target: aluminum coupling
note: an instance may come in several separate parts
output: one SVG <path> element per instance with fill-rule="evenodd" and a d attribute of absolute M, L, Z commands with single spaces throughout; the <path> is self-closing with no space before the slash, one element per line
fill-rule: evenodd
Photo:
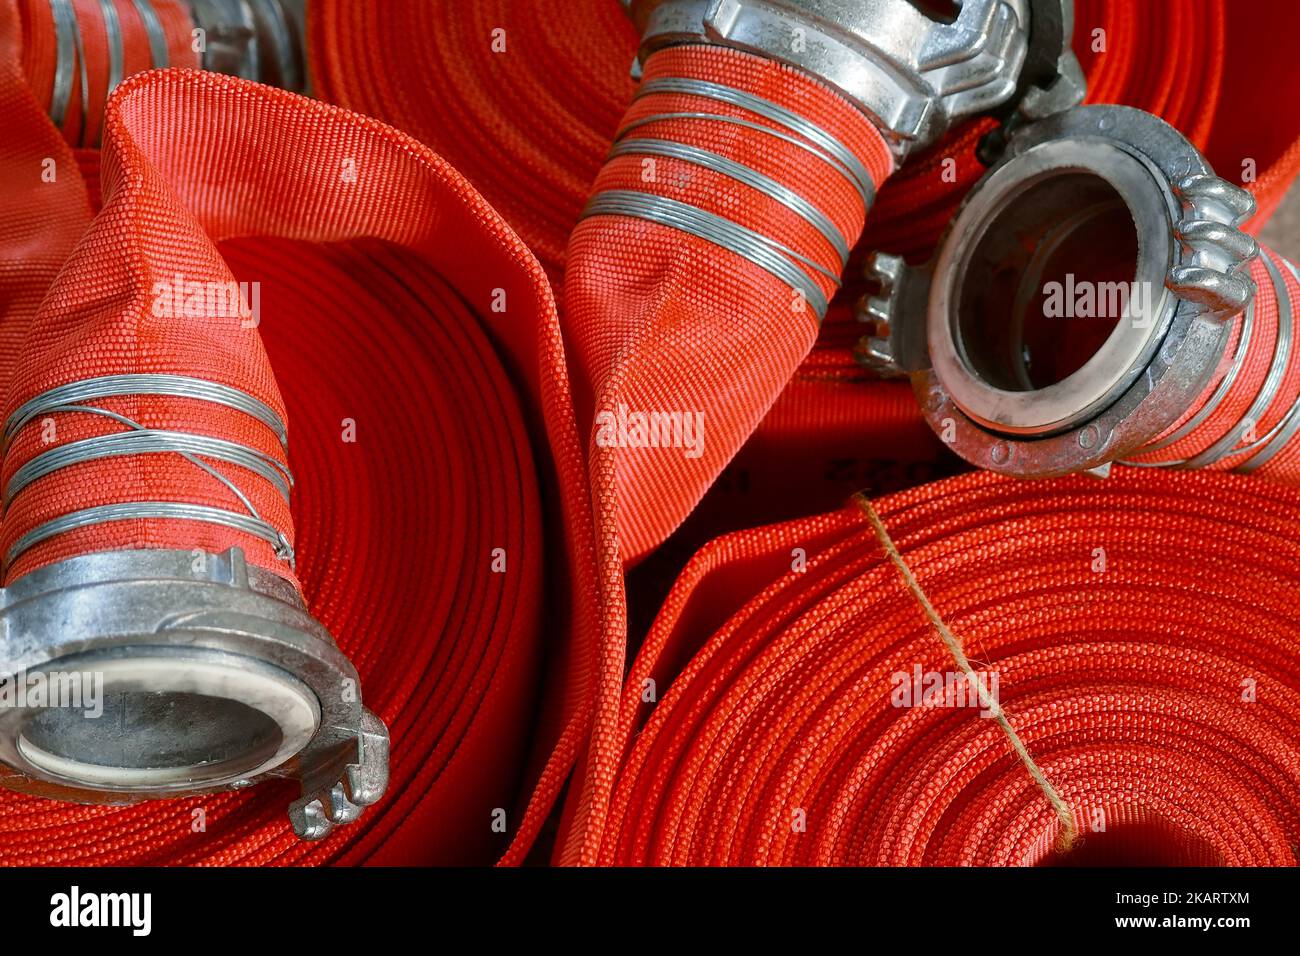
<path fill-rule="evenodd" d="M 860 360 L 879 371 L 909 375 L 929 426 L 962 457 L 978 467 L 1021 477 L 1044 477 L 1076 472 L 1106 473 L 1111 463 L 1139 453 L 1183 422 L 1222 368 L 1235 317 L 1252 303 L 1257 289 L 1248 269 L 1260 248 L 1239 228 L 1255 211 L 1248 192 L 1215 176 L 1207 161 L 1178 131 L 1150 113 L 1122 106 L 1076 107 L 1020 127 L 1010 135 L 1005 152 L 968 194 L 928 265 L 911 268 L 896 257 L 876 254 L 867 266 L 881 291 L 862 300 L 858 317 L 876 329 L 857 346 Z"/>
<path fill-rule="evenodd" d="M 308 88 L 305 41 L 305 0 L 187 0 L 197 30 L 203 32 L 202 65 L 204 69 L 253 80 L 304 94 Z"/>
<path fill-rule="evenodd" d="M 219 554 L 173 550 L 129 550 L 92 553 L 65 559 L 23 575 L 0 594 L 0 786 L 48 798 L 86 804 L 123 804 L 246 788 L 268 778 L 297 780 L 302 794 L 288 808 L 293 829 L 303 840 L 323 838 L 336 824 L 349 823 L 384 794 L 388 779 L 389 735 L 382 721 L 362 706 L 357 672 L 326 630 L 307 612 L 295 588 L 281 576 L 247 564 L 239 548 Z"/>
<path fill-rule="evenodd" d="M 715 44 L 757 54 L 803 70 L 841 93 L 871 118 L 885 136 L 897 161 L 933 142 L 962 118 L 1008 109 L 1038 116 L 1079 103 L 1084 93 L 1084 78 L 1071 50 L 1072 0 L 964 0 L 950 23 L 929 15 L 909 0 L 623 0 L 642 35 L 638 65 L 659 49 L 678 44 Z"/>

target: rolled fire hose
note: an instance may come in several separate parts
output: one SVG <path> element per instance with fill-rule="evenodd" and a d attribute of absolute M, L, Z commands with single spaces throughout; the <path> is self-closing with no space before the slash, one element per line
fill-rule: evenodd
<path fill-rule="evenodd" d="M 200 797 L 94 809 L 9 793 L 0 803 L 3 862 L 198 863 L 489 862 L 522 826 L 514 802 L 531 725 L 542 606 L 542 535 L 534 467 L 516 386 L 544 413 L 565 536 L 552 544 L 574 587 L 570 626 L 590 629 L 590 531 L 553 303 L 537 262 L 462 179 L 427 149 L 374 121 L 229 77 L 175 72 L 128 79 L 115 94 L 105 123 L 105 205 L 23 336 L 22 360 L 10 389 L 13 439 L 5 457 L 7 578 L 5 661 L 78 663 L 118 629 L 106 615 L 53 629 L 34 612 L 63 599 L 55 586 L 67 582 L 98 615 L 112 610 L 114 589 L 156 593 L 157 601 L 122 600 L 120 615 L 176 611 L 166 629 L 94 663 L 113 679 L 152 654 L 148 688 L 111 688 L 104 705 L 166 703 L 193 717 L 221 717 L 224 697 L 192 693 L 208 650 L 228 664 L 238 649 L 227 638 L 268 608 L 308 634 L 301 638 L 279 621 L 267 647 L 283 657 L 258 679 L 285 685 L 288 708 L 359 706 L 354 673 L 350 695 L 317 693 L 325 668 L 284 659 L 308 646 L 339 672 L 352 668 L 324 631 L 356 662 L 369 706 L 390 726 L 396 746 L 388 798 L 320 843 L 300 842 L 285 821 L 286 787 L 273 781 L 248 789 L 242 761 L 276 739 L 251 706 L 233 722 L 196 719 L 188 737 L 155 706 L 132 711 L 128 735 L 75 733 L 69 714 L 6 712 L 7 740 L 17 749 L 5 785 L 80 800 L 117 803 L 158 795 L 160 764 L 167 795 L 217 787 Z M 257 327 L 152 311 L 157 292 L 177 277 L 226 290 L 234 276 L 266 286 Z M 233 753 L 218 777 L 208 746 L 220 731 Z M 132 514 L 97 512 L 95 525 L 59 523 L 71 515 L 121 504 Z M 308 802 L 296 807 L 300 832 L 320 825 Z M 292 778 L 308 767 L 300 756 L 267 772 Z M 345 823 L 355 816 L 345 804 L 330 802 L 322 816 Z M 307 796 L 320 800 L 318 773 L 302 781 Z M 195 659 L 191 671 L 171 667 L 173 653 Z M 344 762 L 324 760 L 320 772 L 346 774 Z M 295 440 L 287 463 L 282 440 L 291 421 Z M 60 169 L 74 168 L 65 148 L 53 150 Z M 295 578 L 320 625 L 305 618 Z M 291 463 L 293 518 L 283 498 Z M 8 183 L 41 168 L 15 165 Z M 497 350 L 519 374 L 518 386 L 503 369 Z M 410 215 L 394 218 L 388 202 L 402 202 Z M 464 416 L 467 397 L 484 416 Z M 479 322 L 495 322 L 490 344 Z M 213 185 L 230 184 L 214 205 Z"/>
<path fill-rule="evenodd" d="M 43 801 L 8 804 L 10 831 L 59 830 L 66 858 L 142 862 L 490 862 L 510 838 L 525 853 L 546 818 L 582 743 L 593 702 L 571 689 L 587 684 L 591 654 L 614 619 L 598 617 L 598 602 L 615 593 L 617 571 L 611 566 L 599 580 L 594 567 L 594 534 L 553 302 L 532 258 L 454 174 L 454 194 L 443 202 L 471 216 L 456 238 L 473 261 L 457 265 L 455 289 L 410 276 L 410 265 L 373 254 L 323 257 L 309 248 L 265 238 L 221 242 L 221 251 L 241 278 L 265 276 L 268 289 L 291 283 L 297 297 L 282 304 L 284 338 L 273 325 L 261 329 L 277 365 L 291 372 L 285 403 L 297 405 L 298 426 L 336 443 L 340 419 L 322 419 L 321 395 L 335 395 L 348 410 L 371 408 L 372 434 L 392 472 L 358 465 L 352 456 L 321 458 L 321 472 L 297 477 L 294 505 L 299 531 L 352 559 L 322 561 L 298 548 L 303 593 L 365 675 L 374 670 L 386 686 L 372 703 L 400 741 L 392 772 L 396 794 L 345 838 L 335 837 L 316 849 L 296 844 L 274 809 L 288 801 L 263 786 L 242 794 L 146 805 L 96 821 L 97 832 L 124 833 L 120 847 L 85 838 L 86 810 L 58 809 Z M 0 246 L 7 303 L 2 330 L 15 355 L 50 280 L 89 223 L 87 199 L 52 120 L 39 117 L 50 102 L 33 90 L 31 69 L 19 70 L 20 11 L 5 3 L 3 97 L 16 137 L 7 141 L 13 199 L 0 204 L 12 225 Z M 518 428 L 501 428 L 514 402 L 493 359 L 471 362 L 470 355 L 488 355 L 476 327 L 486 307 L 494 338 L 545 419 L 530 422 L 551 449 L 549 516 L 563 532 L 550 537 L 551 601 L 565 604 L 551 648 L 565 662 L 552 668 L 554 690 L 531 725 L 528 721 L 539 616 L 532 472 Z M 206 66 L 247 74 L 247 53 L 266 46 L 237 19 L 221 24 L 241 4 L 194 4 L 195 20 L 229 41 Z M 535 796 L 521 816 L 512 798 L 521 766 L 520 747 L 533 739 Z M 469 394 L 490 405 L 499 393 L 503 407 L 485 436 L 475 430 L 483 422 L 455 411 Z M 355 312 L 335 294 L 340 288 L 369 306 L 381 338 L 357 337 Z M 222 816 L 220 836 L 168 822 L 211 811 Z M 97 207 L 99 152 L 81 148 L 76 154 Z M 395 415 L 396 394 L 378 393 L 369 382 L 391 380 L 422 401 Z M 444 563 L 430 559 L 426 540 L 411 533 L 424 513 L 438 533 Z M 149 129 L 188 130 L 188 109 L 160 115 Z M 518 473 L 518 488 L 510 487 L 470 490 L 477 479 Z M 123 17 L 125 47 L 147 46 L 139 21 Z M 368 633 L 372 623 L 410 644 L 402 654 L 386 653 L 384 636 Z M 299 331 L 322 318 L 345 331 L 336 339 Z M 26 174 L 53 164 L 56 171 L 38 191 L 25 189 Z M 389 317 L 392 300 L 416 296 L 395 314 L 416 322 L 413 335 Z M 322 169 L 356 161 L 331 147 L 321 154 Z M 446 329 L 450 344 L 424 348 L 430 329 Z M 412 446 L 412 438 L 427 433 L 440 435 L 445 447 Z M 500 284 L 487 292 L 473 285 L 490 266 Z M 352 511 L 330 516 L 329 500 L 352 500 Z M 434 485 L 452 493 L 429 502 L 418 490 Z M 34 222 L 45 223 L 39 247 L 26 238 Z M 351 476 L 342 492 L 327 482 L 335 473 Z M 427 624 L 429 636 L 409 634 L 411 620 Z M 377 606 L 357 606 L 357 594 L 373 594 Z M 461 304 L 467 288 L 477 296 L 472 311 Z M 392 347 L 401 355 L 397 366 L 383 356 Z M 244 132 L 260 136 L 261 117 Z M 295 337 L 318 343 L 312 354 Z M 621 630 L 605 644 L 623 646 Z M 484 588 L 484 560 L 494 568 Z M 38 850 L 22 859 L 48 859 Z"/>
<path fill-rule="evenodd" d="M 623 695 L 618 732 L 623 747 L 610 780 L 609 814 L 589 829 L 582 860 L 619 865 L 1293 865 L 1300 836 L 1300 678 L 1300 621 L 1294 600 L 1300 577 L 1296 490 L 1237 475 L 1121 469 L 1105 483 L 1079 476 L 1030 483 L 978 472 L 878 499 L 874 507 L 920 587 L 963 646 L 975 673 L 1065 807 L 1058 813 L 1016 754 L 984 699 L 960 682 L 961 671 L 858 504 L 821 516 L 730 534 L 703 548 L 681 575 L 631 669 Z M 1067 820 L 1079 833 L 1068 853 L 1057 850 Z"/>
<path fill-rule="evenodd" d="M 381 118 L 427 143 L 460 169 L 519 232 L 554 277 L 560 275 L 568 236 L 576 223 L 635 86 L 628 69 L 640 40 L 619 0 L 570 0 L 562 4 L 520 0 L 485 0 L 456 4 L 393 0 L 380 6 L 339 0 L 312 0 L 307 14 L 314 92 L 323 98 Z M 1074 49 L 1087 75 L 1090 102 L 1119 103 L 1152 111 L 1186 133 L 1224 169 L 1253 157 L 1259 176 L 1250 185 L 1263 213 L 1275 207 L 1300 164 L 1300 149 L 1284 124 L 1257 124 L 1251 104 L 1268 91 L 1282 102 L 1300 93 L 1300 87 L 1284 37 L 1300 25 L 1300 9 L 1279 0 L 1243 0 L 1232 7 L 1243 11 L 1228 21 L 1225 0 L 1074 0 Z M 975 150 L 992 121 L 961 124 L 932 148 L 911 157 L 885 184 L 867 225 L 865 247 L 928 253 L 961 197 L 984 171 Z M 945 159 L 955 161 L 955 175 L 945 175 Z M 411 95 L 416 85 L 428 95 Z"/>
<path fill-rule="evenodd" d="M 1207 162 L 1177 131 L 1150 114 L 1123 107 L 1089 106 L 1052 116 L 1016 133 L 1006 154 L 968 196 L 929 266 L 912 270 L 895 257 L 877 257 L 874 264 L 883 292 L 867 300 L 865 316 L 885 332 L 865 343 L 864 358 L 908 371 L 929 424 L 958 454 L 981 467 L 1026 478 L 1107 469 L 1117 460 L 1151 467 L 1220 468 L 1295 480 L 1296 434 L 1300 427 L 1300 350 L 1295 346 L 1300 277 L 1294 266 L 1239 231 L 1256 207 L 1248 192 L 1215 176 Z"/>
<path fill-rule="evenodd" d="M 453 6 L 398 1 L 380 8 L 326 0 L 313 0 L 307 20 L 314 88 L 323 97 L 383 118 L 438 149 L 469 177 L 518 229 L 554 277 L 562 270 L 565 238 L 576 220 L 634 88 L 625 71 L 638 41 L 614 0 L 589 0 L 557 5 L 500 0 Z M 1220 0 L 1136 4 L 1078 0 L 1075 18 L 1075 45 L 1095 99 L 1129 103 L 1164 115 L 1235 166 L 1247 155 L 1258 162 L 1259 177 L 1250 186 L 1265 210 L 1277 203 L 1300 159 L 1284 125 L 1251 123 L 1245 105 L 1262 90 L 1293 91 L 1296 78 L 1278 28 L 1295 21 L 1296 7 L 1276 5 L 1228 23 Z M 752 467 L 804 473 L 821 488 L 829 475 L 860 474 L 872 434 L 897 435 L 895 409 L 906 396 L 894 382 L 863 386 L 849 348 L 860 333 L 844 303 L 836 302 L 820 333 L 822 343 L 784 394 L 754 439 Z M 932 244 L 960 196 L 982 170 L 973 154 L 986 129 L 961 128 L 910 162 L 885 185 L 872 220 L 886 228 L 870 246 L 901 249 L 888 238 L 909 226 L 923 201 L 936 210 L 913 244 Z M 614 759 L 602 742 L 612 723 L 598 715 L 593 753 L 581 768 L 582 796 L 570 802 L 568 834 L 579 833 L 596 797 L 586 784 L 606 774 Z M 736 507 L 749 508 L 746 519 L 791 506 L 790 493 L 740 496 Z M 622 655 L 618 647 L 606 646 L 602 698 L 622 680 Z M 790 452 L 810 445 L 813 434 L 844 436 L 834 451 L 816 443 L 817 457 Z M 595 481 L 599 501 L 618 507 L 599 474 Z M 617 606 L 610 610 L 613 644 L 622 626 Z M 959 163 L 956 180 L 941 174 L 950 155 Z M 564 862 L 579 858 L 571 840 L 556 857 Z M 430 95 L 410 95 L 414 83 Z"/>

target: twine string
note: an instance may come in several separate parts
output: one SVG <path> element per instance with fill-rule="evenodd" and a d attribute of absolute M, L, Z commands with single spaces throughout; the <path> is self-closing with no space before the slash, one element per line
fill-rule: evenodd
<path fill-rule="evenodd" d="M 1056 813 L 1061 826 L 1056 845 L 1059 852 L 1068 852 L 1078 839 L 1078 830 L 1071 810 L 1029 753 L 1024 743 L 1009 721 L 999 702 L 993 697 L 968 660 L 960 640 L 941 618 L 899 551 L 869 499 L 863 493 L 856 493 L 852 500 L 870 522 L 886 554 L 921 607 L 969 683 L 975 687 L 982 709 L 993 718 L 1006 735 L 1014 751 Z"/>

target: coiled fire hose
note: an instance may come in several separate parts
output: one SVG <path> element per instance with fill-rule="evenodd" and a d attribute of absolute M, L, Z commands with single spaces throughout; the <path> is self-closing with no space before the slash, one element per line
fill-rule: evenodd
<path fill-rule="evenodd" d="M 567 242 L 637 84 L 628 75 L 640 38 L 619 0 L 571 0 L 560 5 L 516 0 L 482 0 L 460 4 L 432 4 L 407 0 L 361 5 L 342 0 L 313 0 L 309 7 L 308 30 L 315 93 L 323 98 L 381 118 L 428 144 L 460 169 L 519 232 L 553 276 L 560 274 Z M 1259 124 L 1248 107 L 1266 90 L 1289 102 L 1300 90 L 1288 51 L 1277 39 L 1300 26 L 1300 9 L 1282 0 L 1242 0 L 1231 7 L 1241 13 L 1228 19 L 1224 0 L 1074 0 L 1074 49 L 1086 75 L 1089 103 L 1118 103 L 1152 111 L 1182 131 L 1222 169 L 1238 168 L 1246 157 L 1255 160 L 1258 175 L 1250 185 L 1264 216 L 1275 207 L 1300 165 L 1300 147 L 1286 124 Z M 864 248 L 928 254 L 961 198 L 985 170 L 974 153 L 992 120 L 962 124 L 931 148 L 913 156 L 886 181 L 868 220 Z M 416 81 L 429 95 L 410 94 Z"/>
<path fill-rule="evenodd" d="M 214 356 L 256 372 L 245 384 L 279 407 L 256 337 L 260 336 L 285 391 L 282 419 L 292 423 L 295 570 L 311 610 L 356 663 L 369 705 L 389 726 L 396 741 L 389 798 L 320 844 L 299 842 L 283 818 L 286 795 L 277 784 L 122 808 L 89 808 L 6 793 L 0 804 L 4 862 L 487 862 L 521 826 L 514 800 L 532 717 L 542 604 L 542 534 L 534 465 L 515 390 L 520 387 L 545 417 L 561 516 L 567 540 L 551 544 L 577 594 L 568 617 L 577 635 L 590 628 L 590 517 L 584 519 L 578 453 L 552 300 L 537 262 L 463 180 L 428 150 L 376 122 L 243 81 L 208 74 L 168 72 L 125 80 L 109 107 L 105 140 L 105 207 L 35 318 L 11 394 L 16 408 L 52 383 L 84 381 L 87 358 L 102 355 L 152 356 L 157 366 L 213 374 Z M 94 481 L 60 483 L 60 470 L 35 479 L 16 493 L 5 528 L 8 544 L 48 512 L 68 513 L 94 496 L 140 500 L 170 490 L 176 500 L 238 509 L 237 496 L 179 455 L 131 455 L 68 465 L 97 475 Z M 104 547 L 194 546 L 246 548 L 250 564 L 291 582 L 284 564 L 266 543 L 215 524 L 150 518 L 54 537 L 17 557 L 10 594 L 43 573 L 38 561 Z M 154 280 L 229 283 L 232 268 L 241 281 L 265 283 L 260 324 L 198 334 L 194 322 L 152 315 Z M 85 398 L 84 403 L 156 426 L 168 414 L 212 438 L 266 427 L 195 397 Z M 289 519 L 275 483 L 218 460 L 214 465 L 288 535 Z M 61 449 L 83 431 L 114 433 L 116 420 L 94 412 L 52 412 Z M 6 458 L 6 478 L 30 462 L 16 443 Z M 90 351 L 57 347 L 76 337 L 103 343 Z M 387 201 L 408 203 L 409 218 L 392 218 Z M 478 325 L 495 314 L 494 348 Z M 496 347 L 519 374 L 517 385 L 501 367 Z M 261 439 L 269 455 L 278 455 L 279 435 Z M 125 467 L 136 480 L 120 485 L 112 469 Z M 62 169 L 75 168 L 69 155 L 54 151 Z M 482 415 L 464 415 L 467 398 Z M 212 205 L 214 184 L 228 186 Z"/>
<path fill-rule="evenodd" d="M 605 676 L 602 680 L 602 688 L 599 693 L 604 694 L 609 685 L 609 681 L 607 676 L 610 671 L 613 655 L 609 652 L 614 649 L 613 645 L 618 637 L 618 614 L 617 599 L 610 600 L 609 587 L 610 577 L 609 570 L 612 564 L 607 561 L 603 572 L 604 576 L 603 580 L 606 589 L 605 593 L 606 599 L 605 610 L 604 612 L 606 616 L 604 623 L 606 628 L 605 639 L 605 645 L 603 649 L 605 656 L 605 661 L 601 665 L 604 669 Z M 467 22 L 471 16 L 475 15 L 473 11 L 467 11 L 463 9 L 457 9 L 454 14 L 461 18 L 460 22 L 463 23 Z M 615 672 L 619 674 L 620 680 L 622 663 L 621 658 L 621 646 L 618 649 L 617 661 L 613 662 L 612 667 Z M 547 786 L 551 788 L 552 793 L 559 787 L 555 779 L 558 773 L 551 772 Z M 610 129 L 612 130 L 613 124 L 617 122 L 618 114 L 621 109 L 621 105 L 616 105 L 610 117 Z M 527 182 L 530 191 L 538 187 L 540 183 L 533 181 L 529 181 L 516 177 L 515 181 L 520 183 Z M 569 138 L 562 135 L 558 135 L 550 138 L 560 142 L 569 142 Z M 482 45 L 476 46 L 473 44 L 467 43 L 462 46 L 462 49 L 470 49 L 479 50 Z M 548 770 L 553 771 L 555 768 L 564 766 L 562 761 L 552 763 Z M 446 49 L 454 48 L 454 46 L 449 44 L 446 48 L 439 44 L 425 44 L 426 48 L 431 46 Z M 612 530 L 607 524 L 601 528 L 605 536 L 609 536 Z M 586 183 L 579 176 L 579 189 L 585 192 Z M 531 152 L 525 151 L 531 157 L 539 156 L 535 147 Z M 535 85 L 525 82 L 521 85 L 526 89 L 531 89 Z M 401 22 L 400 17 L 394 16 L 390 22 L 397 24 Z M 595 591 L 592 581 L 587 581 L 584 585 Z M 608 134 L 603 137 L 596 137 L 597 141 L 601 140 L 608 141 Z M 553 167 L 548 166 L 544 161 L 538 160 L 542 166 L 548 169 Z M 421 97 L 420 102 L 424 103 L 426 99 L 430 99 L 437 100 L 437 97 L 426 98 Z M 493 89 L 493 97 L 495 98 L 499 91 L 495 86 Z M 370 76 L 377 71 L 371 71 L 364 79 L 369 80 Z M 272 347 L 272 357 L 275 357 L 273 343 L 269 343 Z M 570 34 L 564 38 L 571 41 L 572 34 Z M 441 13 L 432 13 L 431 16 L 444 15 Z M 288 400 L 292 405 L 292 396 L 287 396 Z M 300 487 L 303 480 L 302 476 L 299 476 Z M 585 103 L 589 100 L 584 97 L 581 101 Z M 527 5 L 515 5 L 516 9 Z M 1107 62 L 1114 62 L 1114 56 Z M 587 51 L 583 50 L 583 55 L 587 56 Z M 577 605 L 584 603 L 580 601 L 574 603 Z M 578 199 L 578 205 L 581 206 L 581 199 Z M 515 38 L 518 39 L 518 33 L 514 33 Z M 603 494 L 604 492 L 598 489 L 598 493 Z M 551 24 L 553 30 L 557 25 Z M 561 482 L 562 489 L 566 483 Z M 580 546 L 574 550 L 581 551 Z M 567 740 L 573 741 L 571 735 Z M 447 8 L 440 8 L 444 10 L 450 8 L 450 4 Z M 571 74 L 564 74 L 567 78 Z M 1150 479 L 1155 482 L 1158 479 Z M 617 549 L 615 549 L 615 555 L 617 555 Z M 409 34 L 412 36 L 418 35 L 416 34 Z M 322 852 L 322 858 L 324 858 L 324 853 Z M 497 22 L 504 22 L 501 19 Z M 334 82 L 341 82 L 338 79 Z M 1129 49 L 1134 49 L 1131 45 Z M 571 463 L 573 459 L 568 459 Z M 558 445 L 563 446 L 562 442 Z M 184 805 L 175 805 L 179 807 Z M 528 841 L 524 839 L 525 844 Z M 558 26 L 562 27 L 563 23 Z M 581 5 L 573 5 L 576 7 Z M 590 600 L 589 596 L 586 600 Z M 589 590 L 588 594 L 592 593 Z M 590 626 L 590 621 L 587 625 Z M 341 642 L 344 639 L 340 638 Z M 568 725 L 573 727 L 573 724 Z M 525 362 L 524 365 L 529 364 Z M 569 818 L 572 820 L 573 816 Z M 250 258 L 254 257 L 250 255 Z M 299 419 L 295 418 L 295 421 Z"/>
<path fill-rule="evenodd" d="M 1241 476 L 1123 470 L 1104 483 L 1081 476 L 1030 483 L 979 472 L 878 499 L 874 508 L 923 592 L 965 649 L 976 679 L 968 684 L 858 502 L 833 513 L 729 535 L 710 544 L 687 565 L 632 666 L 623 695 L 619 731 L 624 748 L 611 781 L 609 815 L 589 830 L 581 860 L 606 865 L 1030 865 L 1037 864 L 1292 865 L 1300 827 L 1300 685 L 1296 668 L 1300 629 L 1294 598 L 1300 578 L 1296 491 Z M 1058 813 L 989 712 L 999 706 L 1065 811 Z M 1068 853 L 1056 848 L 1067 825 L 1078 831 Z M 971 692 L 978 681 L 993 701 Z"/>
<path fill-rule="evenodd" d="M 564 247 L 636 88 L 627 71 L 640 40 L 616 0 L 580 0 L 560 5 L 494 0 L 455 5 L 396 2 L 364 9 L 334 0 L 316 0 L 309 9 L 308 29 L 316 92 L 325 98 L 382 118 L 436 148 L 470 179 L 519 231 L 556 279 L 562 274 Z M 1271 212 L 1300 167 L 1300 144 L 1289 124 L 1255 122 L 1263 90 L 1282 103 L 1300 97 L 1300 78 L 1280 37 L 1300 28 L 1300 7 L 1279 1 L 1235 4 L 1230 18 L 1223 0 L 1076 0 L 1073 47 L 1087 77 L 1090 102 L 1119 102 L 1156 113 L 1187 134 L 1228 180 L 1240 178 L 1259 204 L 1251 231 Z M 748 454 L 744 473 L 764 485 L 775 463 L 788 480 L 764 494 L 757 489 L 734 502 L 753 521 L 788 513 L 790 499 L 780 488 L 802 482 L 817 506 L 830 507 L 846 490 L 824 476 L 873 467 L 871 450 L 898 436 L 897 410 L 908 398 L 905 384 L 871 382 L 852 355 L 863 328 L 854 319 L 853 304 L 861 292 L 857 251 L 819 332 L 816 346 L 761 424 Z M 860 247 L 929 254 L 960 199 L 985 170 L 975 153 L 992 120 L 961 124 L 930 148 L 910 157 L 882 186 Z M 917 448 L 917 469 L 937 460 L 918 415 L 906 446 Z M 414 82 L 429 95 L 410 95 Z"/>

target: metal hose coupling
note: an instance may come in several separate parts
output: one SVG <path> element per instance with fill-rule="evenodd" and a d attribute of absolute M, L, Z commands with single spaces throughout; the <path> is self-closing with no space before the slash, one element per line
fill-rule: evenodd
<path fill-rule="evenodd" d="M 858 345 L 859 360 L 880 372 L 909 375 L 930 427 L 966 461 L 1010 476 L 1037 477 L 1087 471 L 1105 475 L 1111 464 L 1176 442 L 1211 416 L 1235 377 L 1229 341 L 1238 340 L 1238 365 L 1248 341 L 1257 285 L 1249 272 L 1259 246 L 1239 229 L 1256 208 L 1248 192 L 1215 176 L 1209 164 L 1181 134 L 1152 114 L 1121 106 L 1086 106 L 1068 110 L 1012 130 L 1004 153 L 967 196 L 928 265 L 912 268 L 895 256 L 876 254 L 867 265 L 880 290 L 859 305 L 859 318 L 875 327 Z M 1291 312 L 1281 281 L 1276 291 L 1283 304 L 1274 365 L 1261 392 L 1277 395 L 1289 351 Z M 1230 432 L 1223 440 L 1225 453 L 1241 451 Z M 1164 465 L 1207 465 L 1210 460 L 1166 461 Z"/>
<path fill-rule="evenodd" d="M 357 672 L 321 624 L 308 613 L 295 588 L 277 574 L 247 564 L 239 548 L 219 554 L 173 550 L 123 550 L 80 555 L 31 571 L 0 592 L 0 785 L 13 790 L 76 803 L 113 805 L 247 788 L 267 779 L 297 780 L 302 795 L 288 807 L 293 830 L 304 840 L 325 837 L 336 824 L 350 823 L 386 792 L 390 735 L 381 720 L 362 706 Z"/>
<path fill-rule="evenodd" d="M 34 7 L 47 6 L 54 33 L 55 61 L 49 101 L 50 118 L 74 146 L 98 146 L 103 131 L 99 125 L 107 96 L 131 72 L 147 69 L 201 65 L 204 69 L 239 76 L 300 93 L 308 92 L 305 38 L 305 0 L 101 0 L 93 8 L 66 0 L 27 0 Z"/>
<path fill-rule="evenodd" d="M 958 121 L 978 114 L 1022 112 L 1033 117 L 1074 105 L 1082 99 L 1085 81 L 1069 45 L 1072 25 L 1072 0 L 962 0 L 951 23 L 926 12 L 924 4 L 899 0 L 623 0 L 642 34 L 637 69 L 657 50 L 680 44 L 714 44 L 760 55 L 807 72 L 834 89 L 869 116 L 887 140 L 897 162 L 915 149 L 931 144 Z"/>
<path fill-rule="evenodd" d="M 253 80 L 296 92 L 307 93 L 308 79 L 304 36 L 306 0 L 187 0 L 196 28 L 205 32 L 201 62 L 204 69 Z"/>

